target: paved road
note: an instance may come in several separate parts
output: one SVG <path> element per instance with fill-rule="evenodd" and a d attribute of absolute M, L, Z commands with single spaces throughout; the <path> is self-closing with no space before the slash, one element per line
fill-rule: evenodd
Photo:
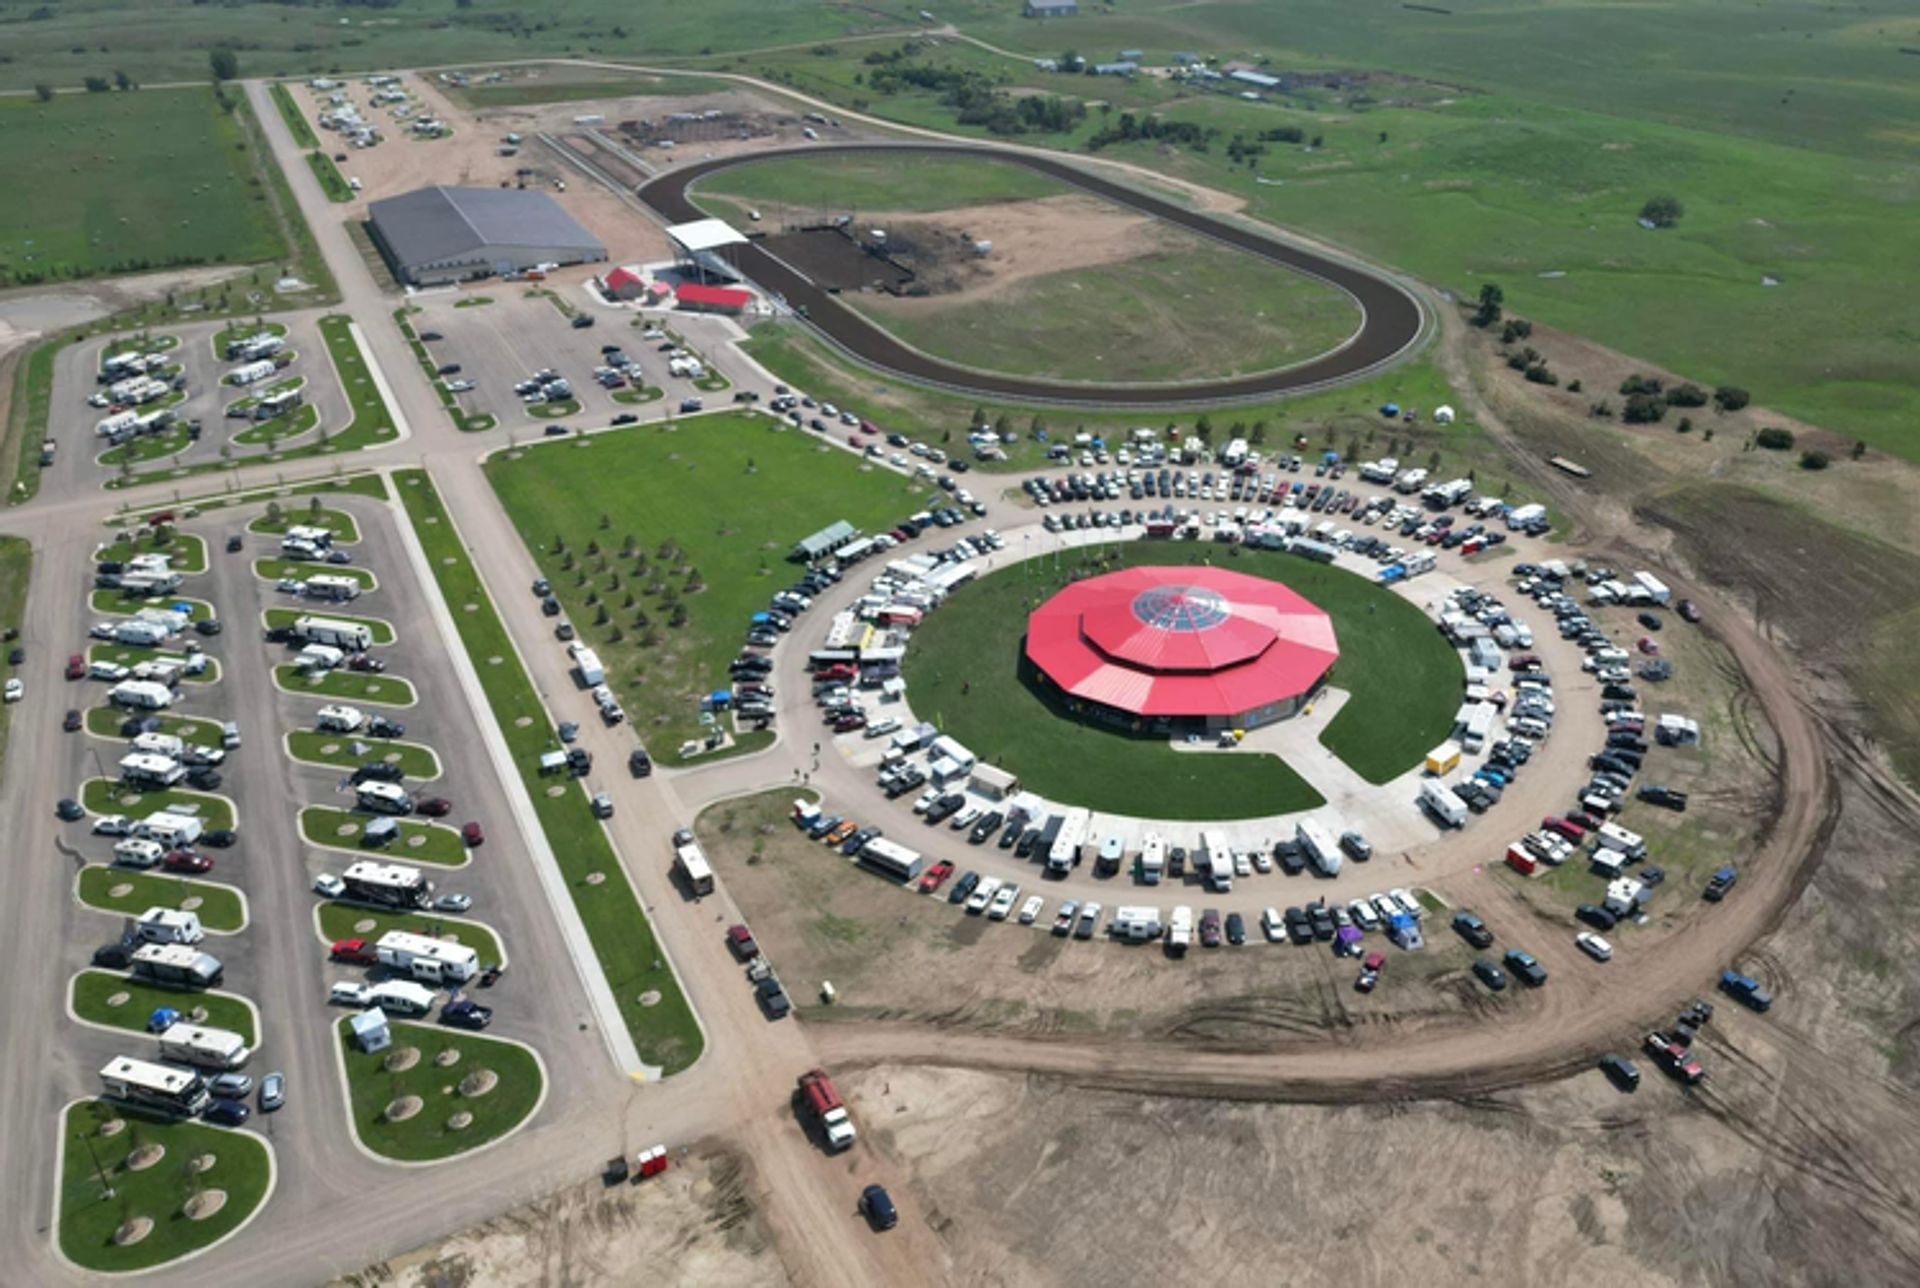
<path fill-rule="evenodd" d="M 1056 158 L 1027 151 L 965 145 L 864 143 L 784 149 L 719 158 L 672 170 L 640 187 L 637 195 L 670 223 L 707 217 L 686 191 L 701 178 L 736 165 L 786 157 L 923 153 L 985 157 L 1035 170 L 1061 182 L 1326 283 L 1346 293 L 1362 311 L 1362 327 L 1343 347 L 1284 370 L 1226 379 L 1185 383 L 1088 385 L 986 372 L 947 362 L 910 347 L 754 241 L 731 252 L 745 275 L 766 291 L 781 296 L 828 339 L 869 365 L 907 379 L 984 397 L 1031 402 L 1118 407 L 1194 406 L 1259 400 L 1348 381 L 1378 368 L 1410 349 L 1422 336 L 1425 317 L 1417 297 L 1394 280 L 1356 264 L 1153 195 Z"/>

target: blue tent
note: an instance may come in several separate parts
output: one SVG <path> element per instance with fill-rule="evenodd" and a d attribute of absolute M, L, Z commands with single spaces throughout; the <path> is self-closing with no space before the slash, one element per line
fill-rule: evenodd
<path fill-rule="evenodd" d="M 162 1033 L 180 1020 L 181 1016 L 180 1012 L 170 1007 L 161 1007 L 154 1010 L 147 1021 L 147 1028 L 150 1033 Z"/>
<path fill-rule="evenodd" d="M 1380 409 L 1380 414 L 1384 417 L 1393 417 L 1399 415 L 1400 409 L 1398 404 L 1390 402 L 1382 405 Z"/>

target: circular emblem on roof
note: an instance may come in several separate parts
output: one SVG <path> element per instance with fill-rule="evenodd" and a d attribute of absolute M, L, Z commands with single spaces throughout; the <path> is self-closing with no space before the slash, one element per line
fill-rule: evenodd
<path fill-rule="evenodd" d="M 1162 630 L 1177 632 L 1195 632 L 1217 626 L 1228 618 L 1230 610 L 1226 600 L 1216 592 L 1204 587 L 1184 585 L 1161 585 L 1144 590 L 1132 600 L 1132 610 L 1136 618 L 1144 624 Z"/>

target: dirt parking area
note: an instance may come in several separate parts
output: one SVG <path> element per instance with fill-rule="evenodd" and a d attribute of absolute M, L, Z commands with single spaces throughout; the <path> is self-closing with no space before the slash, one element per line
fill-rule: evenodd
<path fill-rule="evenodd" d="M 940 893 L 932 898 L 899 888 L 798 832 L 785 817 L 797 793 L 778 791 L 709 808 L 697 828 L 726 888 L 810 1021 L 914 1020 L 1023 1035 L 1101 1035 L 1169 1038 L 1263 1045 L 1305 1035 L 1409 1025 L 1487 1005 L 1487 996 L 1466 974 L 1472 957 L 1458 938 L 1436 926 L 1425 951 L 1409 954 L 1371 941 L 1390 955 L 1381 987 L 1369 997 L 1353 991 L 1358 963 L 1332 955 L 1329 946 L 1270 946 L 1250 920 L 1245 947 L 1193 948 L 1185 961 L 1169 959 L 1160 948 L 1074 940 L 1049 932 L 1059 898 L 1041 881 L 1022 886 L 1048 899 L 1041 921 L 1030 927 L 966 914 Z M 1180 893 L 1163 886 L 1159 904 L 1191 903 L 1197 912 L 1209 903 L 1196 889 Z M 1156 897 L 1117 882 L 1107 903 L 1147 902 Z M 838 996 L 833 1006 L 817 1006 L 821 984 L 830 980 Z M 958 840 L 948 848 L 958 860 L 967 847 Z"/>
<path fill-rule="evenodd" d="M 441 1241 L 334 1281 L 341 1288 L 459 1288 L 466 1285 L 517 1288 L 562 1284 L 579 1286 L 645 1283 L 694 1288 L 775 1288 L 789 1281 L 766 1236 L 748 1194 L 749 1173 L 742 1157 L 710 1145 L 698 1145 L 674 1160 L 675 1166 L 659 1178 L 609 1187 L 595 1180 L 576 1185 Z"/>

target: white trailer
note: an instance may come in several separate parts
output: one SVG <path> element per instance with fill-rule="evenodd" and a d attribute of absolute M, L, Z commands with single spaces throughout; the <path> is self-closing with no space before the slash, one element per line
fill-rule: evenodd
<path fill-rule="evenodd" d="M 1108 924 L 1109 934 L 1114 938 L 1137 943 L 1147 942 L 1160 937 L 1164 928 L 1158 907 L 1122 905 L 1116 908 Z"/>
<path fill-rule="evenodd" d="M 369 781 L 358 784 L 356 788 L 356 798 L 361 807 L 371 812 L 388 815 L 405 815 L 413 812 L 414 802 L 410 794 L 398 784 L 378 781 Z"/>
<path fill-rule="evenodd" d="M 208 988 L 218 984 L 223 976 L 223 966 L 216 957 L 184 944 L 168 943 L 149 943 L 136 948 L 132 954 L 130 970 L 134 978 L 175 987 Z"/>
<path fill-rule="evenodd" d="M 167 685 L 145 680 L 127 680 L 117 684 L 108 692 L 108 699 L 113 705 L 132 709 L 149 710 L 165 709 L 175 701 L 175 693 Z"/>
<path fill-rule="evenodd" d="M 585 647 L 579 647 L 574 654 L 575 669 L 583 688 L 591 688 L 603 684 L 606 678 L 603 665 L 593 649 Z"/>
<path fill-rule="evenodd" d="M 1158 833 L 1148 833 L 1143 839 L 1139 862 L 1140 881 L 1147 885 L 1156 885 L 1161 882 L 1165 869 L 1165 840 Z"/>
<path fill-rule="evenodd" d="M 269 360 L 260 360 L 241 365 L 228 373 L 225 379 L 229 384 L 237 386 L 246 386 L 271 377 L 278 369 L 275 363 Z"/>
<path fill-rule="evenodd" d="M 137 424 L 138 414 L 131 411 L 123 411 L 110 414 L 97 422 L 95 431 L 98 436 L 111 438 L 117 435 L 131 432 Z"/>
<path fill-rule="evenodd" d="M 170 788 L 186 777 L 186 768 L 169 756 L 140 752 L 134 752 L 122 757 L 118 764 L 122 782 L 144 788 Z"/>
<path fill-rule="evenodd" d="M 386 1013 L 407 1016 L 419 1016 L 427 1014 L 433 1009 L 438 996 L 434 990 L 411 980 L 385 980 L 374 987 L 370 999 L 371 1005 Z"/>
<path fill-rule="evenodd" d="M 1443 826 L 1456 828 L 1465 826 L 1468 814 L 1468 807 L 1444 782 L 1435 778 L 1427 778 L 1420 783 L 1418 802 Z"/>
<path fill-rule="evenodd" d="M 191 1065 L 233 1071 L 243 1066 L 253 1053 L 239 1033 L 188 1023 L 174 1023 L 161 1033 L 158 1039 L 160 1055 Z"/>
<path fill-rule="evenodd" d="M 1642 836 L 1611 822 L 1603 822 L 1595 835 L 1596 842 L 1603 849 L 1614 851 L 1631 860 L 1637 860 L 1646 854 L 1646 845 Z"/>
<path fill-rule="evenodd" d="M 113 638 L 115 642 L 140 647 L 155 647 L 168 638 L 168 631 L 157 623 L 135 619 L 116 622 L 113 627 Z"/>
<path fill-rule="evenodd" d="M 118 1055 L 100 1070 L 102 1093 L 105 1098 L 181 1117 L 192 1117 L 204 1109 L 210 1098 L 204 1079 L 195 1070 L 160 1064 Z"/>
<path fill-rule="evenodd" d="M 1183 954 L 1190 946 L 1192 938 L 1193 916 L 1190 906 L 1181 905 L 1173 907 L 1166 935 L 1166 947 L 1168 952 L 1177 956 Z"/>
<path fill-rule="evenodd" d="M 1506 525 L 1511 530 L 1518 530 L 1545 519 L 1547 515 L 1546 506 L 1536 503 L 1532 503 L 1517 507 L 1509 512 L 1506 517 Z"/>
<path fill-rule="evenodd" d="M 342 601 L 356 599 L 361 592 L 361 585 L 355 579 L 329 574 L 319 574 L 306 579 L 302 593 L 308 598 Z"/>
<path fill-rule="evenodd" d="M 690 840 L 675 847 L 675 866 L 691 890 L 697 895 L 711 894 L 714 889 L 714 875 L 710 865 L 697 842 Z"/>
<path fill-rule="evenodd" d="M 141 940 L 148 943 L 189 945 L 201 942 L 205 934 L 202 924 L 195 912 L 181 911 L 157 906 L 148 908 L 135 920 L 134 929 Z"/>
<path fill-rule="evenodd" d="M 1330 877 L 1338 875 L 1343 864 L 1343 854 L 1329 828 L 1314 819 L 1302 819 L 1296 825 L 1296 839 L 1316 869 L 1324 875 Z"/>
<path fill-rule="evenodd" d="M 137 836 L 167 847 L 176 848 L 193 844 L 199 839 L 205 830 L 205 824 L 197 817 L 168 810 L 161 810 L 148 815 L 134 826 Z"/>
<path fill-rule="evenodd" d="M 1646 595 L 1650 602 L 1661 605 L 1669 604 L 1671 597 L 1670 588 L 1652 573 L 1645 571 L 1638 571 L 1633 574 L 1633 581 Z"/>
<path fill-rule="evenodd" d="M 375 943 L 376 956 L 381 965 L 406 974 L 416 980 L 437 984 L 444 982 L 462 983 L 474 977 L 479 971 L 478 953 L 470 946 L 403 931 L 389 931 Z"/>
<path fill-rule="evenodd" d="M 312 616 L 301 616 L 294 624 L 295 632 L 309 642 L 357 652 L 365 650 L 373 646 L 373 633 L 370 627 L 362 623 Z"/>
<path fill-rule="evenodd" d="M 148 754 L 165 756 L 177 760 L 184 756 L 186 744 L 179 736 L 154 731 L 148 731 L 136 735 L 130 745 L 133 751 Z"/>
<path fill-rule="evenodd" d="M 1078 863 L 1089 831 L 1091 816 L 1086 808 L 1075 807 L 1067 810 L 1061 817 L 1061 826 L 1049 850 L 1047 861 L 1047 871 L 1060 876 L 1068 875 Z"/>
<path fill-rule="evenodd" d="M 1482 749 L 1492 732 L 1499 711 L 1491 702 L 1476 703 L 1465 725 L 1462 743 L 1464 750 L 1470 753 L 1477 753 Z"/>
<path fill-rule="evenodd" d="M 327 705 L 320 709 L 317 716 L 317 728 L 323 732 L 353 733 L 363 727 L 367 721 L 365 713 L 348 705 Z"/>

